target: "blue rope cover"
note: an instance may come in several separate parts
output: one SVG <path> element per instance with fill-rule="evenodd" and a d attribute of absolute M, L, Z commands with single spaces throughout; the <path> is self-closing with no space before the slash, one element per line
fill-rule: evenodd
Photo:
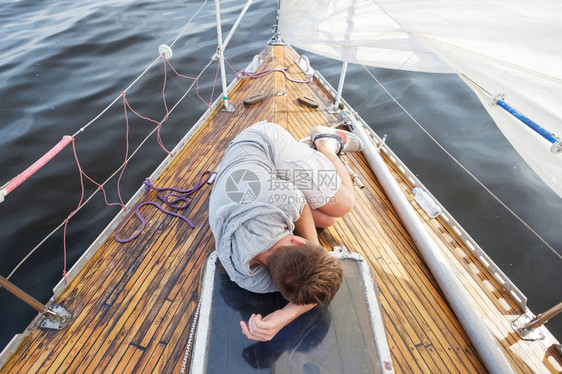
<path fill-rule="evenodd" d="M 559 140 L 553 134 L 549 132 L 533 121 L 510 106 L 503 100 L 497 100 L 496 103 L 501 107 L 508 112 L 546 139 L 551 143 L 555 143 Z"/>

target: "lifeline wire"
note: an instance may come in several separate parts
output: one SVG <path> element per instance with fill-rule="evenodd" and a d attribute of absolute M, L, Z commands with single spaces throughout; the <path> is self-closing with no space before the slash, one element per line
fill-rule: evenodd
<path fill-rule="evenodd" d="M 72 137 L 74 137 L 83 131 L 96 121 L 108 110 L 123 96 L 120 93 L 114 100 L 95 117 L 85 125 L 76 132 Z M 171 43 L 170 47 L 174 45 L 177 41 L 185 32 L 187 28 L 193 20 L 199 13 L 209 0 L 205 0 L 204 2 L 194 15 L 192 16 L 184 27 L 176 37 L 174 41 Z M 143 72 L 122 92 L 126 92 L 136 84 L 137 81 L 148 72 L 151 68 L 162 56 L 159 55 L 155 60 L 151 62 Z"/>
<path fill-rule="evenodd" d="M 160 126 L 156 126 L 139 144 L 123 164 L 118 168 L 101 184 L 94 183 L 100 187 L 96 190 L 71 213 L 73 215 L 82 209 L 97 193 L 101 189 L 103 192 L 103 187 L 116 175 L 125 168 L 127 164 L 154 133 L 158 131 Z M 62 222 L 45 237 L 20 261 L 6 278 L 6 279 L 10 279 L 13 275 L 33 253 L 60 229 L 66 225 L 66 219 Z M 215 60 L 211 59 L 198 75 L 184 94 L 169 111 L 168 114 L 171 114 L 189 93 L 198 80 L 206 70 Z M 67 219 L 71 218 L 70 215 Z"/>
<path fill-rule="evenodd" d="M 388 95 L 403 111 L 440 149 L 446 154 L 463 170 L 471 177 L 487 192 L 502 206 L 518 220 L 532 233 L 549 249 L 558 257 L 562 260 L 562 255 L 560 254 L 528 224 L 515 212 L 510 208 L 472 173 L 464 166 L 449 152 L 414 118 L 386 88 L 373 74 L 366 66 L 362 65 L 363 67 Z"/>
<path fill-rule="evenodd" d="M 54 229 L 39 243 L 24 257 L 6 278 L 9 279 L 28 258 L 47 240 L 53 235 L 61 228 L 65 225 L 65 220 Z M 157 130 L 157 126 L 143 139 L 134 151 L 129 157 L 127 161 L 131 160 L 132 158 L 147 141 Z M 104 186 L 106 184 L 126 166 L 123 163 L 119 168 L 114 171 L 100 186 Z M 94 197 L 101 188 L 98 188 L 81 204 L 75 212 L 79 211 Z"/>
<path fill-rule="evenodd" d="M 197 11 L 190 19 L 188 22 L 176 37 L 172 43 L 171 42 L 170 47 L 173 47 L 174 45 L 185 32 L 187 28 L 195 17 L 196 17 L 205 5 L 207 4 L 208 0 L 205 0 L 198 10 Z"/>
<path fill-rule="evenodd" d="M 30 167 L 20 174 L 13 178 L 4 185 L 0 187 L 0 193 L 5 196 L 26 180 L 51 159 L 70 142 L 65 140 L 72 138 L 73 139 L 101 117 L 105 113 L 142 77 L 144 76 L 159 59 L 161 57 L 166 58 L 163 56 L 159 56 L 122 92 L 122 94 L 117 97 L 95 117 L 71 136 L 65 136 L 61 142 Z M 171 45 L 173 46 L 176 42 L 185 32 L 187 28 L 209 0 L 205 0 L 204 2 L 197 11 L 190 19 L 176 38 Z M 165 149 L 161 143 L 159 132 L 158 135 L 159 144 Z M 65 144 L 61 148 L 57 147 L 61 144 Z"/>

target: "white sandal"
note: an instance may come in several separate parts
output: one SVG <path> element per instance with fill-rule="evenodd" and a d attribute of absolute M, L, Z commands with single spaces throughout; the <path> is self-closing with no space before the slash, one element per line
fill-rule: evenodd
<path fill-rule="evenodd" d="M 361 140 L 355 135 L 350 132 L 329 127 L 323 126 L 315 126 L 310 129 L 310 138 L 315 146 L 316 140 L 324 138 L 332 138 L 337 141 L 339 146 L 336 154 L 339 155 L 342 151 L 347 152 L 360 152 L 363 148 L 363 144 Z"/>

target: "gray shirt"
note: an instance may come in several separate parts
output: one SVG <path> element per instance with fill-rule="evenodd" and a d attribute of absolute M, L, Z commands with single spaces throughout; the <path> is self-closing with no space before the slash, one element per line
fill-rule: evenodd
<path fill-rule="evenodd" d="M 269 131 L 262 131 L 268 126 L 276 126 L 274 133 L 278 135 L 293 137 L 278 125 L 259 123 L 241 132 L 230 145 L 221 162 L 210 198 L 209 211 L 209 222 L 215 238 L 217 254 L 223 266 L 233 281 L 243 288 L 258 293 L 272 292 L 277 290 L 270 277 L 266 268 L 258 264 L 250 267 L 249 262 L 256 256 L 268 250 L 282 238 L 292 233 L 294 229 L 294 223 L 300 216 L 306 200 L 302 192 L 290 182 L 279 177 L 275 163 L 276 143 L 279 139 L 271 139 Z"/>

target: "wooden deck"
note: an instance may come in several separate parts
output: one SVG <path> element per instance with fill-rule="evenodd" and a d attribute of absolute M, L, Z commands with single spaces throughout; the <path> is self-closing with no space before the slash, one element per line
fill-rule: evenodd
<path fill-rule="evenodd" d="M 179 373 L 199 297 L 201 271 L 206 258 L 214 248 L 214 240 L 208 224 L 208 198 L 212 187 L 206 186 L 196 193 L 186 216 L 197 226 L 193 230 L 183 222 L 151 208 L 144 208 L 148 223 L 144 233 L 132 243 L 120 244 L 109 238 L 57 301 L 75 314 L 72 321 L 64 331 L 49 332 L 38 329 L 39 317 L 31 323 L 29 336 L 2 369 L 1 373 L 62 373 L 94 372 Z M 321 242 L 327 247 L 342 245 L 363 255 L 370 263 L 380 290 L 380 300 L 394 367 L 397 373 L 418 372 L 435 373 L 486 372 L 474 349 L 436 284 L 392 206 L 362 156 L 358 154 L 345 156 L 366 185 L 364 189 L 356 189 L 356 205 L 354 211 L 340 220 L 335 226 L 320 232 Z M 280 72 L 255 80 L 243 80 L 233 90 L 229 99 L 238 108 L 234 114 L 219 111 L 201 127 L 154 185 L 187 188 L 203 170 L 215 170 L 230 140 L 243 129 L 260 120 L 268 120 L 284 126 L 298 139 L 306 137 L 311 126 L 339 122 L 338 118 L 321 109 L 331 104 L 331 97 L 316 83 L 298 84 L 287 81 Z M 517 372 L 558 372 L 562 367 L 562 360 L 551 344 L 556 341 L 550 336 L 539 342 L 522 342 L 509 325 L 520 313 L 517 306 L 458 239 L 454 233 L 448 231 L 439 219 L 431 220 L 418 209 L 421 218 L 473 299 L 483 318 Z M 293 61 L 297 56 L 291 47 L 266 47 L 262 55 L 265 61 L 261 69 L 289 66 L 289 75 L 302 79 L 303 75 Z M 241 101 L 257 91 L 266 93 L 266 102 L 246 108 Z M 300 105 L 296 99 L 304 93 L 322 103 L 317 111 Z M 400 173 L 394 170 L 396 177 L 411 201 L 410 186 L 403 180 Z M 137 225 L 128 223 L 123 236 L 136 231 Z M 285 89 L 287 96 L 275 96 L 279 89 Z"/>

